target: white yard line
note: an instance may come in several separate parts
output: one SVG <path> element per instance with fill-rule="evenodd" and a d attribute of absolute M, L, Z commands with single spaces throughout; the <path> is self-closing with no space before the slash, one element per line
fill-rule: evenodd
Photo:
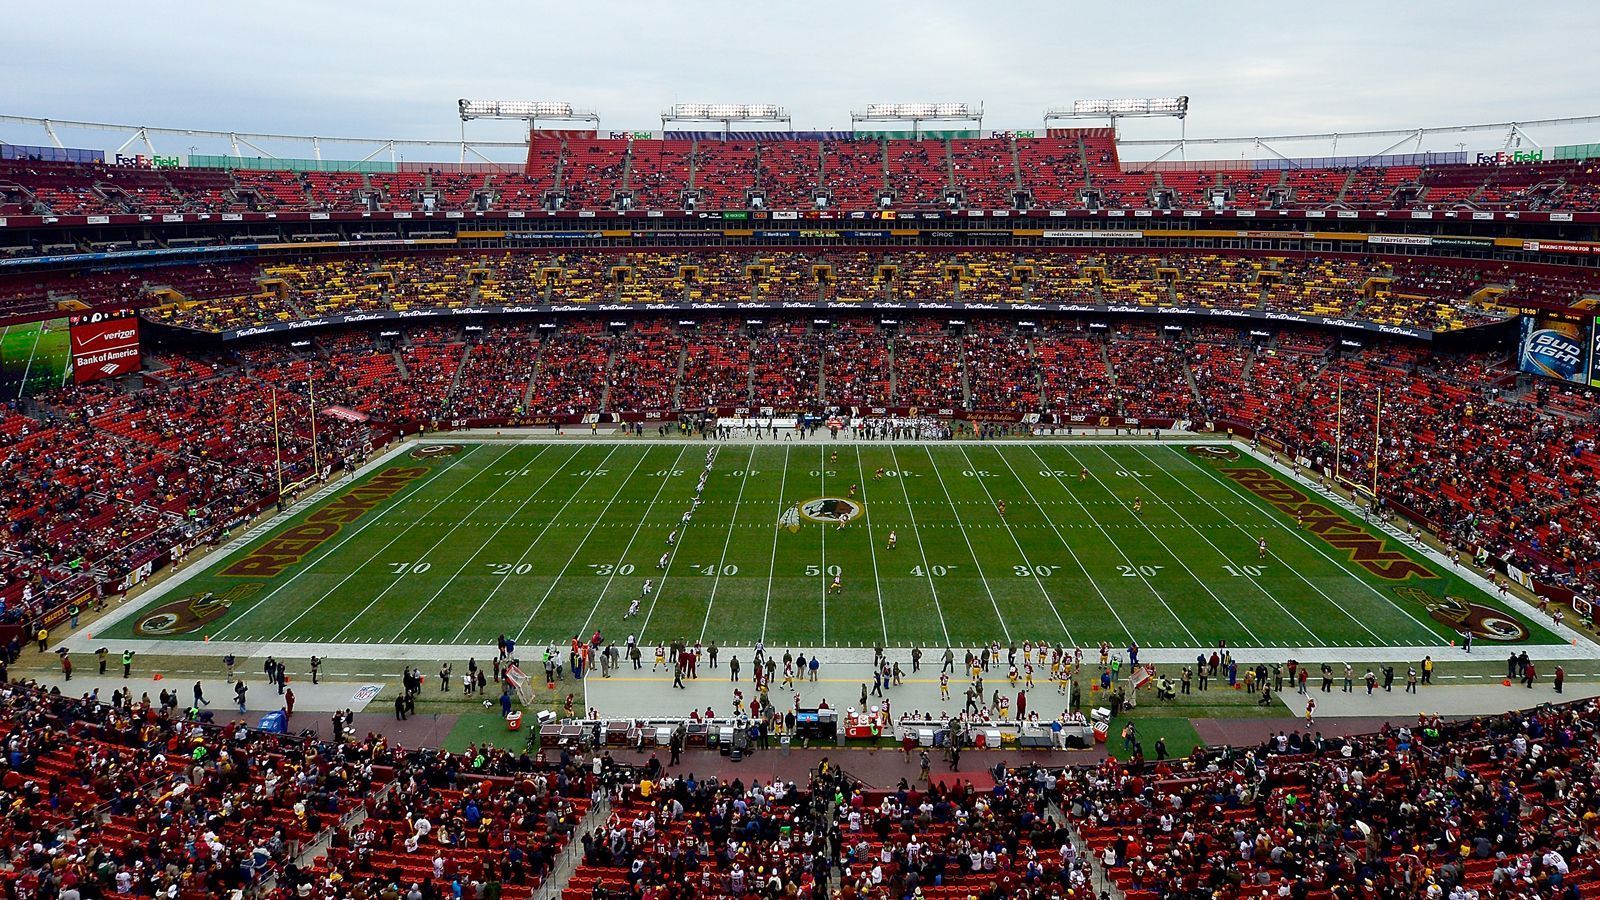
<path fill-rule="evenodd" d="M 760 638 L 761 643 L 765 642 L 770 607 L 778 544 L 782 526 L 774 522 L 772 550 L 769 565 L 769 571 Z M 780 517 L 787 508 L 785 494 L 787 470 L 790 458 L 790 445 L 786 444 L 784 450 L 784 460 L 780 480 L 779 499 L 778 497 Z"/>
<path fill-rule="evenodd" d="M 434 601 L 438 599 L 492 541 L 513 521 L 518 517 L 532 499 L 540 493 L 582 450 L 580 446 L 574 453 L 557 465 L 537 488 L 527 494 L 517 505 L 510 515 L 498 525 L 488 537 L 483 539 L 456 571 L 428 599 L 424 601 L 402 627 L 395 634 L 394 640 L 398 642 L 408 628 L 415 623 Z M 543 455 L 544 448 L 527 464 L 532 465 Z M 582 484 L 586 484 L 598 468 L 594 468 Z M 615 452 L 615 447 L 605 457 Z M 455 640 L 460 638 L 459 632 Z"/>
<path fill-rule="evenodd" d="M 1131 558 L 1119 543 L 1112 537 L 1102 521 L 1091 512 L 1088 507 L 1065 483 L 1059 476 L 1053 476 L 1067 496 L 1073 500 L 1082 512 L 1086 521 L 1093 523 L 1107 542 L 1124 560 L 1139 579 L 1185 633 L 1197 646 L 1201 644 L 1182 618 L 1172 608 L 1165 598 L 1132 562 Z M 1030 447 L 1031 451 L 1045 469 L 1055 472 L 1057 468 L 1049 463 L 1034 447 Z M 1074 458 L 1080 469 L 1087 469 Z"/>
<path fill-rule="evenodd" d="M 897 479 L 901 482 L 913 535 L 917 542 L 920 555 L 923 561 L 923 571 L 928 580 L 935 608 L 947 648 L 952 644 L 932 572 L 932 566 L 927 557 L 915 516 L 907 485 L 908 475 L 898 461 L 897 453 L 891 444 L 891 459 L 897 472 Z"/>
<path fill-rule="evenodd" d="M 649 453 L 640 453 L 634 466 L 618 485 L 616 490 L 590 524 L 584 535 L 530 614 L 524 625 L 516 634 L 515 641 L 519 644 L 524 643 L 526 631 L 549 598 L 565 576 L 567 571 L 599 524 L 638 469 Z M 669 466 L 667 478 L 671 478 Z"/>
<path fill-rule="evenodd" d="M 489 592 L 454 639 L 459 642 L 476 619 L 515 573 L 515 569 L 522 564 L 544 536 L 556 522 L 558 517 L 553 515 L 534 537 L 501 579 Z M 592 467 L 591 473 L 573 494 L 571 499 L 575 499 L 598 471 L 599 465 Z M 615 449 L 615 445 L 602 460 L 601 465 L 609 460 Z M 575 455 L 563 463 L 563 467 L 573 459 Z"/>
<path fill-rule="evenodd" d="M 541 528 L 506 572 L 485 597 L 453 639 L 459 642 L 487 606 L 515 573 L 516 568 L 521 565 L 537 544 L 556 522 L 557 517 L 553 515 Z M 598 473 L 600 468 L 615 453 L 614 446 L 601 461 L 590 469 L 591 474 L 585 478 L 569 500 L 575 499 Z M 539 489 L 530 495 L 519 507 L 519 511 L 538 493 L 544 489 L 542 484 Z M 557 473 L 576 457 L 575 453 L 556 468 Z"/>
<path fill-rule="evenodd" d="M 1279 601 L 1252 576 L 1246 575 L 1246 580 L 1264 597 L 1292 620 L 1311 638 L 1314 645 L 1321 641 L 1321 636 L 1308 626 Z M 1178 517 L 1185 528 L 1193 533 L 1209 546 L 1226 565 L 1233 565 L 1242 572 L 1242 566 L 1247 565 L 1245 561 L 1233 559 L 1212 541 L 1201 529 L 1195 527 L 1181 513 Z M 1123 466 L 1103 448 L 1097 448 L 1108 461 L 1117 466 Z M 1164 504 L 1171 505 L 1154 492 L 1154 488 L 1146 482 L 1145 486 L 1150 488 L 1153 495 Z M 1207 591 L 1215 596 L 1207 583 Z M 1173 477 L 1163 469 L 1163 473 L 1169 477 Z M 1223 511 L 1213 508 L 1214 513 Z M 1140 455 L 1148 460 L 1148 456 Z M 1157 464 L 1158 469 L 1162 468 Z"/>
<path fill-rule="evenodd" d="M 826 542 L 827 528 L 826 524 L 821 524 L 821 586 L 821 623 L 822 635 L 820 643 L 826 646 L 827 604 L 827 593 L 829 585 L 829 580 L 826 551 Z M 823 450 L 823 445 L 819 445 L 819 471 L 821 478 L 820 496 L 827 497 L 826 483 L 828 462 Z"/>
<path fill-rule="evenodd" d="M 887 645 L 889 641 L 880 573 L 876 558 L 876 543 L 872 528 L 870 509 L 866 517 L 866 524 L 870 557 L 873 565 L 874 583 L 880 614 L 880 622 L 882 629 L 883 641 Z M 855 453 L 862 494 L 862 504 L 867 505 L 867 481 L 858 446 Z"/>
<path fill-rule="evenodd" d="M 744 490 L 747 484 L 757 445 L 752 443 L 749 457 L 746 463 L 730 521 L 707 604 L 700 640 L 704 641 L 711 615 L 730 544 L 737 525 L 738 512 Z"/>
<path fill-rule="evenodd" d="M 1419 629 L 1438 640 L 1443 641 L 1433 630 L 1403 607 L 1358 575 L 1350 572 L 1347 567 L 1296 529 L 1289 532 L 1320 555 L 1331 562 L 1342 571 L 1349 573 L 1355 581 L 1418 625 Z M 1204 472 L 1213 479 L 1225 485 L 1231 492 L 1249 499 L 1257 509 L 1261 509 L 1260 500 L 1241 488 L 1236 487 L 1207 468 L 1187 459 L 1187 454 L 1179 454 L 1187 461 Z"/>
<path fill-rule="evenodd" d="M 404 575 L 396 575 L 392 581 L 375 596 L 359 611 L 341 626 L 339 630 L 332 636 L 331 641 L 337 641 L 353 625 L 364 615 L 368 612 L 384 597 L 402 583 L 404 579 Z M 424 561 L 428 555 L 438 548 L 466 522 L 466 518 L 459 519 L 425 550 L 417 556 L 413 563 Z M 491 490 L 488 496 L 473 502 L 472 506 L 473 510 L 479 509 L 506 485 L 502 484 Z M 340 580 L 341 585 L 351 577 L 365 567 L 365 563 L 360 567 L 355 568 Z M 479 473 L 463 485 L 471 483 L 490 469 L 486 468 L 483 472 Z M 289 626 L 274 635 L 273 640 L 281 638 Z M 505 453 L 502 453 L 500 457 L 496 457 L 495 462 L 499 461 L 511 452 L 509 448 Z M 387 548 L 394 540 L 390 540 L 383 549 Z M 542 448 L 534 458 L 544 453 Z M 409 529 L 401 534 L 410 534 Z M 334 585 L 337 590 L 338 585 Z M 510 484 L 509 480 L 505 483 Z M 370 563 L 371 556 L 368 560 Z"/>
<path fill-rule="evenodd" d="M 996 453 L 1007 466 L 1030 499 L 1040 510 L 1052 530 L 1101 599 L 1104 604 L 1126 634 L 1133 640 L 1138 640 L 1099 585 L 1099 578 L 1090 572 L 1061 532 L 1053 517 L 1046 513 L 1034 494 L 1004 452 L 996 449 Z M 1061 484 L 1062 489 L 1066 491 L 1066 486 Z M 1059 485 L 1061 479 L 1055 478 Z"/>
<path fill-rule="evenodd" d="M 1133 517 L 1144 529 L 1166 552 L 1215 602 L 1226 614 L 1236 622 L 1255 643 L 1260 644 L 1260 638 L 1232 610 L 1228 604 L 1212 591 L 1207 583 L 1203 580 L 1188 566 L 1187 562 L 1159 537 L 1154 530 L 1145 523 L 1142 516 L 1134 514 Z M 1083 464 L 1073 452 L 1067 450 L 1075 464 L 1088 471 L 1092 479 L 1115 499 L 1117 494 L 1093 471 Z M 1161 601 L 1166 605 L 1164 596 Z M 1191 639 L 1195 636 L 1190 631 Z M 1109 454 L 1105 454 L 1109 460 Z"/>
<path fill-rule="evenodd" d="M 226 635 L 236 633 L 240 623 L 254 612 L 265 606 L 266 602 L 307 573 L 315 569 L 320 562 L 330 556 L 373 524 L 391 512 L 402 503 L 409 500 L 429 484 L 482 447 L 484 445 L 475 445 L 472 449 L 457 455 L 447 464 L 438 468 L 435 472 L 420 481 L 409 490 L 397 495 L 381 507 L 370 510 L 365 514 L 366 520 L 316 557 L 316 562 L 308 560 L 302 562 L 300 569 L 245 611 L 217 635 L 221 640 Z M 432 501 L 436 505 L 453 496 L 466 484 L 476 479 L 476 475 L 438 501 Z M 386 544 L 361 564 L 364 565 L 369 562 L 390 545 Z M 320 598 L 300 613 L 303 615 L 320 602 Z M 203 567 L 190 571 L 204 571 Z M 347 577 L 338 584 L 343 584 Z"/>
<path fill-rule="evenodd" d="M 227 630 L 225 634 L 233 634 L 238 632 L 238 624 L 252 613 L 264 606 L 276 594 L 291 585 L 303 575 L 316 569 L 324 560 L 333 555 L 336 551 L 365 530 L 383 517 L 392 512 L 400 504 L 400 500 L 391 500 L 388 507 L 379 512 L 378 509 L 370 509 L 366 514 L 366 521 L 351 530 L 350 533 L 329 548 L 313 562 L 302 562 L 301 569 L 276 588 L 272 589 L 272 592 L 252 606 L 236 619 L 232 625 L 227 626 Z M 281 628 L 271 637 L 267 637 L 267 641 L 277 641 L 278 637 L 282 637 L 288 630 L 296 625 L 319 605 L 329 597 L 333 596 L 334 591 L 338 591 L 350 578 L 354 578 L 356 573 L 365 568 L 366 564 L 370 564 L 371 560 L 378 559 L 378 557 L 398 540 L 411 533 L 411 528 L 406 528 L 401 532 L 395 533 L 395 536 L 384 542 L 384 546 L 382 546 L 361 562 L 350 570 L 344 578 L 339 578 L 338 583 L 326 591 L 321 596 L 305 605 L 303 609 L 292 618 L 289 623 Z M 423 487 L 441 476 L 456 463 L 452 463 L 442 467 L 441 469 L 417 484 L 406 497 L 405 500 L 410 500 L 411 496 L 416 496 L 421 491 Z M 477 472 L 459 484 L 443 497 L 438 503 L 442 503 L 446 500 L 450 500 L 451 496 L 455 496 L 462 492 L 460 490 L 478 479 L 488 468 L 483 469 L 483 471 Z M 464 460 L 478 449 L 475 447 L 456 457 L 456 460 Z M 495 464 L 499 462 L 508 453 L 510 453 L 510 447 L 505 452 L 493 459 Z"/>
<path fill-rule="evenodd" d="M 1027 566 L 1046 605 L 1051 611 L 1069 642 L 1077 647 L 1077 642 L 1058 611 L 1033 562 L 1028 556 L 1010 523 L 1002 517 L 1000 524 L 1012 540 L 1023 563 Z M 995 499 L 981 477 L 977 479 L 991 506 L 995 506 Z M 965 447 L 960 450 L 970 469 L 977 469 Z"/>
<path fill-rule="evenodd" d="M 685 446 L 665 469 L 666 474 L 651 501 L 646 506 L 629 539 L 601 590 L 579 634 L 586 633 L 607 591 L 612 584 L 656 503 L 679 465 L 689 444 Z M 643 644 L 643 635 L 650 618 L 671 573 L 671 564 L 675 557 L 677 550 L 685 541 L 681 540 L 668 549 L 668 565 L 662 574 L 640 628 L 640 643 Z M 681 530 L 685 531 L 684 538 L 688 537 L 686 525 Z"/>
<path fill-rule="evenodd" d="M 1294 566 L 1287 563 L 1269 550 L 1269 554 L 1326 601 L 1354 622 L 1373 639 L 1381 643 L 1383 639 L 1360 619 L 1316 585 Z M 1202 502 L 1207 502 L 1207 498 L 1197 492 L 1186 482 L 1178 478 L 1168 469 L 1162 466 L 1160 462 L 1147 454 L 1140 448 L 1140 455 L 1147 459 L 1164 474 Z M 1249 537 L 1253 537 L 1249 530 L 1232 518 L 1225 509 L 1218 506 L 1211 506 L 1214 511 L 1221 514 L 1222 518 L 1239 531 Z M 1265 521 L 1279 530 L 1294 532 L 1286 525 L 1257 507 L 1247 506 L 1258 510 Z M 1174 452 L 1181 456 L 1188 454 L 1174 448 Z M 1255 577 L 1245 572 L 1246 577 L 1255 582 Z M 1261 588 L 1265 594 L 1265 588 Z"/>
<path fill-rule="evenodd" d="M 21 387 L 25 393 L 28 382 L 28 378 L 31 373 L 32 362 L 37 351 L 37 347 L 42 337 L 43 329 L 42 324 L 35 327 L 35 339 L 30 351 L 28 360 L 25 366 L 21 381 Z"/>
<path fill-rule="evenodd" d="M 957 528 L 968 548 L 981 582 L 995 612 L 1005 640 L 1009 644 L 1012 639 L 1008 626 L 976 555 L 968 530 L 962 522 L 956 505 L 944 482 L 938 466 L 932 456 L 930 447 L 924 443 L 923 448 L 928 457 L 930 464 L 945 496 L 956 522 Z"/>

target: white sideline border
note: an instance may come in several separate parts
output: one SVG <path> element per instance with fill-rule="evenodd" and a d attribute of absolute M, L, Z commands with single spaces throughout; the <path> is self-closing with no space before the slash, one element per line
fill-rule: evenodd
<path fill-rule="evenodd" d="M 1204 444 L 1232 446 L 1331 504 L 1360 516 L 1359 506 L 1257 450 L 1241 437 L 1165 430 L 1162 439 L 1146 436 L 1107 436 L 1097 431 L 1020 438 L 929 440 L 856 439 L 844 430 L 834 439 L 823 428 L 813 437 L 787 440 L 753 437 L 737 433 L 731 438 L 699 440 L 693 435 L 667 438 L 626 436 L 615 433 L 510 434 L 486 430 L 438 432 L 402 440 L 345 477 L 329 483 L 202 557 L 188 561 L 184 570 L 93 623 L 92 628 L 65 637 L 58 645 L 83 654 L 108 642 L 87 635 L 126 620 L 174 593 L 191 579 L 310 507 L 417 446 L 468 443 L 613 443 L 643 445 L 722 444 L 764 444 L 776 447 L 798 444 L 831 444 L 916 446 L 939 444 L 979 446 L 1049 442 L 1106 445 L 1163 445 L 1174 447 Z M 316 655 L 321 657 L 403 661 L 433 661 L 479 654 L 492 645 L 455 644 L 271 641 L 203 641 L 164 639 L 122 639 L 115 645 L 138 653 L 193 657 L 235 655 L 245 660 L 266 655 Z M 1450 659 L 1487 658 L 1503 645 L 1487 640 L 1475 642 L 1482 654 L 1470 654 L 1448 644 L 1371 647 L 1237 647 L 1232 653 L 1240 663 L 1279 662 L 1286 658 L 1380 663 L 1451 651 Z M 1566 625 L 1555 626 L 1533 606 L 1514 594 L 1495 599 L 1568 642 L 1520 647 L 1534 660 L 1600 659 L 1600 645 Z M 1478 588 L 1485 596 L 1496 597 L 1493 585 L 1468 567 L 1452 568 L 1447 558 L 1430 546 L 1405 542 L 1403 532 L 1385 523 L 1365 521 L 1368 526 L 1401 543 Z M 805 649 L 829 664 L 871 664 L 872 648 L 826 647 Z M 1212 647 L 1141 648 L 1140 659 L 1157 664 L 1184 664 Z M 723 646 L 723 653 L 750 655 L 753 646 Z M 936 659 L 943 649 L 929 644 L 924 651 Z"/>
<path fill-rule="evenodd" d="M 1421 554 L 1502 604 L 1519 612 L 1539 627 L 1566 640 L 1576 651 L 1566 658 L 1600 658 L 1600 647 L 1586 635 L 1564 624 L 1558 626 L 1531 604 L 1513 592 L 1499 597 L 1492 583 L 1468 566 L 1452 566 L 1448 558 L 1429 544 L 1409 541 L 1402 530 L 1390 523 L 1367 518 L 1360 506 L 1335 491 L 1323 487 L 1307 476 L 1296 474 L 1292 468 L 1240 440 L 1240 450 L 1324 500 L 1361 518 L 1366 526 Z M 1499 647 L 1498 642 L 1482 640 L 1474 642 L 1480 647 Z"/>

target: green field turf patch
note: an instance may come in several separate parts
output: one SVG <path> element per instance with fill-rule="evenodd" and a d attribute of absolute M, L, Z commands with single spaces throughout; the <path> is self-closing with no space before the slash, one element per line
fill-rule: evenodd
<path fill-rule="evenodd" d="M 1163 738 L 1166 743 L 1166 753 L 1169 758 L 1184 758 L 1204 744 L 1189 719 L 1169 717 L 1141 717 L 1132 720 L 1136 726 L 1136 738 L 1147 760 L 1155 761 L 1157 754 L 1157 741 Z M 1112 723 L 1112 733 L 1108 736 L 1107 751 L 1112 757 L 1127 761 L 1133 754 L 1133 748 L 1124 746 L 1121 730 L 1128 720 L 1120 717 Z"/>

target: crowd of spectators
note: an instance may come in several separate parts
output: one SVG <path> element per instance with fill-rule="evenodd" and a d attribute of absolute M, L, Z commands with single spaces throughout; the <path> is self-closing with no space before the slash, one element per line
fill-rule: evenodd
<path fill-rule="evenodd" d="M 218 330 L 364 311 L 454 310 L 477 305 L 568 303 L 731 303 L 752 300 L 886 300 L 1003 303 L 1079 303 L 1288 312 L 1448 331 L 1494 322 L 1507 314 L 1481 306 L 1484 301 L 1561 303 L 1600 293 L 1600 276 L 1582 268 L 1377 258 L 1352 255 L 1247 256 L 1213 253 L 1098 253 L 1089 255 L 1011 251 L 854 250 L 818 249 L 761 251 L 713 250 L 528 253 L 440 253 L 276 263 L 255 272 L 235 265 L 220 275 L 205 269 L 185 270 L 182 282 L 201 286 L 182 300 L 152 307 L 147 314 L 156 321 L 203 330 Z M 40 291 L 54 300 L 72 291 L 98 298 L 144 295 L 162 276 L 129 274 L 102 285 L 79 278 L 70 288 L 27 281 L 0 282 L 0 303 L 37 304 Z"/>
<path fill-rule="evenodd" d="M 785 412 L 883 406 L 1044 416 L 1058 422 L 1118 417 L 1221 422 L 1262 433 L 1322 467 L 1363 483 L 1371 478 L 1375 441 L 1386 499 L 1425 520 L 1465 551 L 1479 549 L 1536 577 L 1589 593 L 1600 583 L 1600 435 L 1595 424 L 1600 403 L 1582 387 L 1521 380 L 1500 354 L 1453 355 L 1389 340 L 1352 351 L 1326 332 L 1290 328 L 1273 334 L 1223 326 L 1114 323 L 1041 316 L 1025 325 L 978 318 L 959 326 L 928 315 L 902 315 L 890 326 L 856 313 L 829 319 L 790 313 L 751 323 L 729 315 L 705 318 L 693 326 L 648 318 L 618 329 L 605 317 L 555 323 L 413 326 L 394 338 L 356 330 L 321 334 L 309 348 L 278 340 L 198 353 L 166 352 L 145 385 L 65 387 L 0 420 L 0 500 L 8 514 L 0 592 L 13 616 L 25 615 L 22 591 L 31 585 L 35 607 L 71 576 L 94 570 L 114 580 L 149 547 L 180 540 L 241 516 L 273 493 L 279 458 L 290 485 L 363 456 L 377 434 L 539 415 L 770 407 Z M 1092 280 L 1174 290 L 1189 270 L 1146 259 L 1107 257 L 1076 270 Z M 310 448 L 312 395 L 320 411 L 334 405 L 371 418 L 366 423 L 318 413 L 317 453 Z M 1355 282 L 1345 263 L 1314 261 L 1328 277 Z M 1307 290 L 1303 269 L 1286 289 Z M 1381 436 L 1377 432 L 1379 391 L 1384 398 Z M 903 283 L 906 276 L 889 272 L 882 284 Z M 1264 262 L 1254 275 L 1281 272 Z"/>
<path fill-rule="evenodd" d="M 693 775 L 691 766 L 653 756 L 623 763 L 600 745 L 533 754 L 475 744 L 460 752 L 404 747 L 376 733 L 359 734 L 341 714 L 333 738 L 262 732 L 239 722 L 213 726 L 204 710 L 119 689 L 108 699 L 13 681 L 0 684 L 0 731 L 6 746 L 0 781 L 6 897 L 135 896 L 196 900 L 250 890 L 273 898 L 484 897 L 520 895 L 543 887 L 570 845 L 577 865 L 556 886 L 564 900 L 792 897 L 919 898 L 926 900 L 1093 897 L 1107 886 L 1134 900 L 1195 897 L 1579 900 L 1600 892 L 1600 753 L 1600 707 L 1592 700 L 1449 722 L 1428 714 L 1349 737 L 1283 730 L 1254 745 L 1200 747 L 1185 757 L 1145 756 L 1141 738 L 1131 733 L 1132 758 L 1080 765 L 1009 765 L 1002 755 L 985 756 L 983 770 L 933 776 L 924 750 L 907 749 L 906 775 L 890 787 L 862 785 L 825 757 L 800 782 Z"/>
<path fill-rule="evenodd" d="M 887 190 L 900 208 L 944 207 L 951 188 L 972 208 L 1012 208 L 1020 188 L 1038 209 L 1083 207 L 1091 196 L 1110 208 L 1210 208 L 1214 187 L 1236 208 L 1452 208 L 1595 211 L 1596 163 L 1578 160 L 1514 164 L 1380 165 L 1238 169 L 1238 162 L 1180 168 L 1121 162 L 1109 128 L 1060 129 L 1046 136 L 829 140 L 789 140 L 536 137 L 522 170 L 482 164 L 380 172 L 183 168 L 14 160 L 0 161 L 0 215 L 38 215 L 477 210 L 525 211 L 558 207 L 596 211 L 615 208 L 684 209 L 692 191 L 703 209 L 744 209 L 753 193 L 763 194 L 765 208 L 810 208 L 818 194 L 830 195 L 833 208 L 870 209 Z"/>
<path fill-rule="evenodd" d="M 1089 896 L 1093 862 L 1078 853 L 1064 818 L 1051 804 L 1060 798 L 1058 769 L 996 767 L 997 787 L 978 791 L 969 780 L 948 785 L 903 779 L 895 789 L 873 789 L 856 782 L 825 759 L 804 784 L 687 777 L 645 768 L 622 779 L 610 792 L 613 799 L 607 820 L 582 837 L 583 860 L 563 893 L 565 900 L 618 897 L 709 898 L 774 897 L 934 898 L 940 900 Z"/>
<path fill-rule="evenodd" d="M 236 723 L 221 728 L 201 723 L 201 714 L 118 689 L 112 697 L 72 697 L 19 682 L 0 683 L 0 728 L 5 732 L 6 754 L 0 793 L 6 812 L 0 827 L 7 864 L 4 892 L 14 898 L 126 896 L 202 900 L 260 888 L 269 876 L 294 881 L 301 877 L 290 860 L 313 838 L 336 824 L 387 778 L 385 743 L 380 739 L 327 744 L 262 733 Z"/>
<path fill-rule="evenodd" d="M 1089 850 L 1130 900 L 1199 896 L 1326 898 L 1576 898 L 1594 896 L 1600 876 L 1593 819 L 1600 811 L 1595 779 L 1596 709 L 1589 703 L 1447 723 L 1431 716 L 1358 737 L 1325 739 L 1319 734 L 1280 734 L 1257 746 L 1200 749 L 1185 759 L 1128 767 L 1109 760 L 1095 770 L 1067 770 L 1061 790 Z"/>

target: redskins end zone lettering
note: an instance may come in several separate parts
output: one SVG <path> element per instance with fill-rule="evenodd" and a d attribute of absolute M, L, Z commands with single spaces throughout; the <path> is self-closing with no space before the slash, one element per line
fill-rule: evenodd
<path fill-rule="evenodd" d="M 344 525 L 354 521 L 380 503 L 390 498 L 412 481 L 430 471 L 428 467 L 400 467 L 383 472 L 310 514 L 304 522 L 276 536 L 224 571 L 223 575 L 241 577 L 273 577 L 298 561 L 339 532 Z"/>
<path fill-rule="evenodd" d="M 1222 468 L 1222 473 L 1263 499 L 1288 516 L 1302 516 L 1305 529 L 1317 535 L 1330 545 L 1348 553 L 1349 558 L 1373 574 L 1388 580 L 1402 581 L 1412 576 L 1431 579 L 1439 577 L 1401 553 L 1386 549 L 1384 541 L 1321 505 L 1311 501 L 1309 497 L 1279 480 L 1266 471 L 1252 467 Z"/>

